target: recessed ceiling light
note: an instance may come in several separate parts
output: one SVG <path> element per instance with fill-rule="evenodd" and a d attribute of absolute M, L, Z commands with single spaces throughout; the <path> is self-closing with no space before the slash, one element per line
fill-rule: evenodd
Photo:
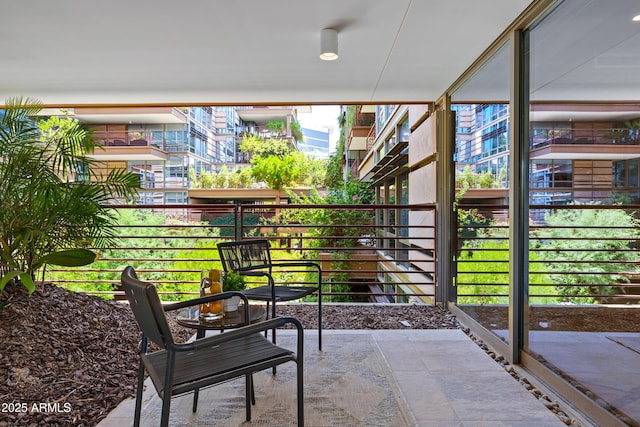
<path fill-rule="evenodd" d="M 632 20 L 632 21 L 636 22 L 640 22 L 640 15 L 637 15 L 633 17 Z"/>

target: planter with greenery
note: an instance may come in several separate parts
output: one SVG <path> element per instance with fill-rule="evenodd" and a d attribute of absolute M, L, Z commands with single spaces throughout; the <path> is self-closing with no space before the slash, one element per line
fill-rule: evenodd
<path fill-rule="evenodd" d="M 17 98 L 7 100 L 0 114 L 0 277 L 0 293 L 10 283 L 22 284 L 32 293 L 35 289 L 35 275 L 48 264 L 64 266 L 78 266 L 90 264 L 97 258 L 97 254 L 87 248 L 106 247 L 114 243 L 117 214 L 106 205 L 113 200 L 126 201 L 135 195 L 140 182 L 138 176 L 122 170 L 112 170 L 106 175 L 93 166 L 96 161 L 86 155 L 99 147 L 88 132 L 74 118 L 66 117 L 36 118 L 41 109 L 40 101 Z"/>
<path fill-rule="evenodd" d="M 223 291 L 226 292 L 231 291 L 235 291 L 239 292 L 245 290 L 247 285 L 245 276 L 235 272 L 226 272 L 223 277 Z M 224 310 L 228 312 L 237 310 L 240 301 L 240 297 L 235 296 L 231 298 L 223 300 Z"/>

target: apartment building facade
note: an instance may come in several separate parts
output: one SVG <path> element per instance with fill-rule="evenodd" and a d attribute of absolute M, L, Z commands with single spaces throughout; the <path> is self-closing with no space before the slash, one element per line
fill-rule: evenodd
<path fill-rule="evenodd" d="M 244 135 L 256 135 L 267 138 L 276 137 L 287 141 L 296 149 L 301 135 L 296 132 L 297 111 L 306 107 L 252 107 L 224 106 L 198 107 L 170 107 L 75 108 L 67 111 L 91 130 L 95 138 L 103 146 L 91 155 L 106 170 L 120 168 L 139 174 L 140 180 L 139 204 L 188 204 L 193 197 L 189 195 L 194 186 L 193 179 L 204 173 L 218 172 L 223 166 L 230 168 L 247 166 L 251 158 L 239 150 L 239 144 Z M 282 123 L 281 129 L 273 130 L 272 123 Z"/>
<path fill-rule="evenodd" d="M 532 119 L 539 117 L 546 120 L 532 120 L 530 131 L 529 201 L 531 205 L 564 205 L 573 203 L 638 204 L 638 162 L 640 158 L 638 131 L 634 124 L 640 115 L 637 104 L 579 106 L 573 103 L 561 106 L 536 105 Z M 375 188 L 376 203 L 406 205 L 436 203 L 438 186 L 435 168 L 438 158 L 434 120 L 430 105 L 377 105 L 354 107 L 346 136 L 345 163 L 350 175 L 370 184 Z M 463 182 L 459 178 L 469 171 L 476 177 L 484 176 L 469 187 L 455 189 L 461 203 L 508 205 L 510 120 L 509 105 L 502 103 L 477 104 L 451 104 L 451 111 L 455 129 L 452 141 L 455 146 L 453 171 L 456 183 Z M 389 225 L 393 231 L 385 236 L 383 254 L 410 269 L 433 271 L 434 248 L 420 245 L 419 239 L 411 239 L 408 230 L 413 226 L 432 224 L 435 218 L 420 216 L 401 208 L 376 219 L 379 225 Z M 380 281 L 398 283 L 411 294 L 415 292 L 408 280 L 403 281 L 400 276 L 388 277 L 382 271 Z M 590 112 L 588 120 L 561 120 L 568 115 L 585 109 Z M 532 212 L 531 220 L 540 222 L 544 220 L 544 210 Z M 615 116 L 618 120 L 603 120 Z"/>
<path fill-rule="evenodd" d="M 634 104 L 563 104 L 536 104 L 531 114 L 530 141 L 529 152 L 531 161 L 529 174 L 530 202 L 535 205 L 544 205 L 597 202 L 606 203 L 635 203 L 639 202 L 638 160 L 640 156 L 637 149 L 638 141 L 638 107 Z M 492 175 L 493 179 L 476 182 L 476 187 L 470 188 L 465 196 L 468 200 L 490 199 L 506 203 L 507 192 L 497 193 L 495 189 L 508 189 L 510 124 L 509 104 L 495 104 L 453 104 L 452 109 L 456 115 L 456 150 L 454 154 L 457 178 L 463 173 L 465 168 L 477 175 L 484 174 Z M 499 198 L 492 198 L 491 193 L 500 194 Z"/>

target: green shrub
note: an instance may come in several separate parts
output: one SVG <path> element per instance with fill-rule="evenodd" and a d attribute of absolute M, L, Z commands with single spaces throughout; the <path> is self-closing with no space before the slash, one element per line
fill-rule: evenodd
<path fill-rule="evenodd" d="M 628 282 L 628 278 L 623 273 L 635 270 L 635 264 L 639 258 L 633 246 L 640 235 L 637 220 L 630 214 L 621 209 L 558 209 L 545 216 L 545 221 L 549 227 L 538 232 L 535 247 L 550 272 L 552 280 L 556 285 L 558 291 L 566 301 L 585 303 L 591 303 L 599 301 L 597 295 L 612 295 L 620 292 L 620 284 Z"/>
<path fill-rule="evenodd" d="M 508 241 L 503 238 L 499 240 L 477 240 L 465 246 L 458 257 L 456 282 L 458 294 L 470 294 L 471 296 L 458 297 L 458 304 L 509 304 L 509 248 Z M 556 295 L 554 288 L 547 285 L 551 282 L 550 276 L 544 273 L 544 265 L 537 262 L 540 258 L 534 253 L 530 253 L 529 273 L 529 283 L 530 303 L 549 304 L 557 302 L 559 298 L 553 297 L 535 297 L 535 295 Z"/>

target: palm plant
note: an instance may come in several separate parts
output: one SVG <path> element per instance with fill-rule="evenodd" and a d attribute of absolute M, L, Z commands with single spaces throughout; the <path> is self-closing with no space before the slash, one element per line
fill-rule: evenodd
<path fill-rule="evenodd" d="M 105 205 L 115 199 L 127 199 L 134 196 L 139 185 L 138 176 L 122 170 L 113 170 L 107 174 L 96 174 L 94 160 L 86 155 L 98 147 L 87 130 L 83 129 L 77 121 L 69 117 L 54 117 L 38 120 L 33 118 L 41 111 L 41 102 L 31 99 L 13 98 L 6 101 L 4 110 L 0 111 L 0 264 L 0 292 L 11 281 L 22 283 L 31 293 L 35 288 L 35 273 L 47 264 L 66 266 L 80 266 L 93 262 L 97 255 L 87 248 L 106 246 L 114 241 L 115 213 Z"/>

